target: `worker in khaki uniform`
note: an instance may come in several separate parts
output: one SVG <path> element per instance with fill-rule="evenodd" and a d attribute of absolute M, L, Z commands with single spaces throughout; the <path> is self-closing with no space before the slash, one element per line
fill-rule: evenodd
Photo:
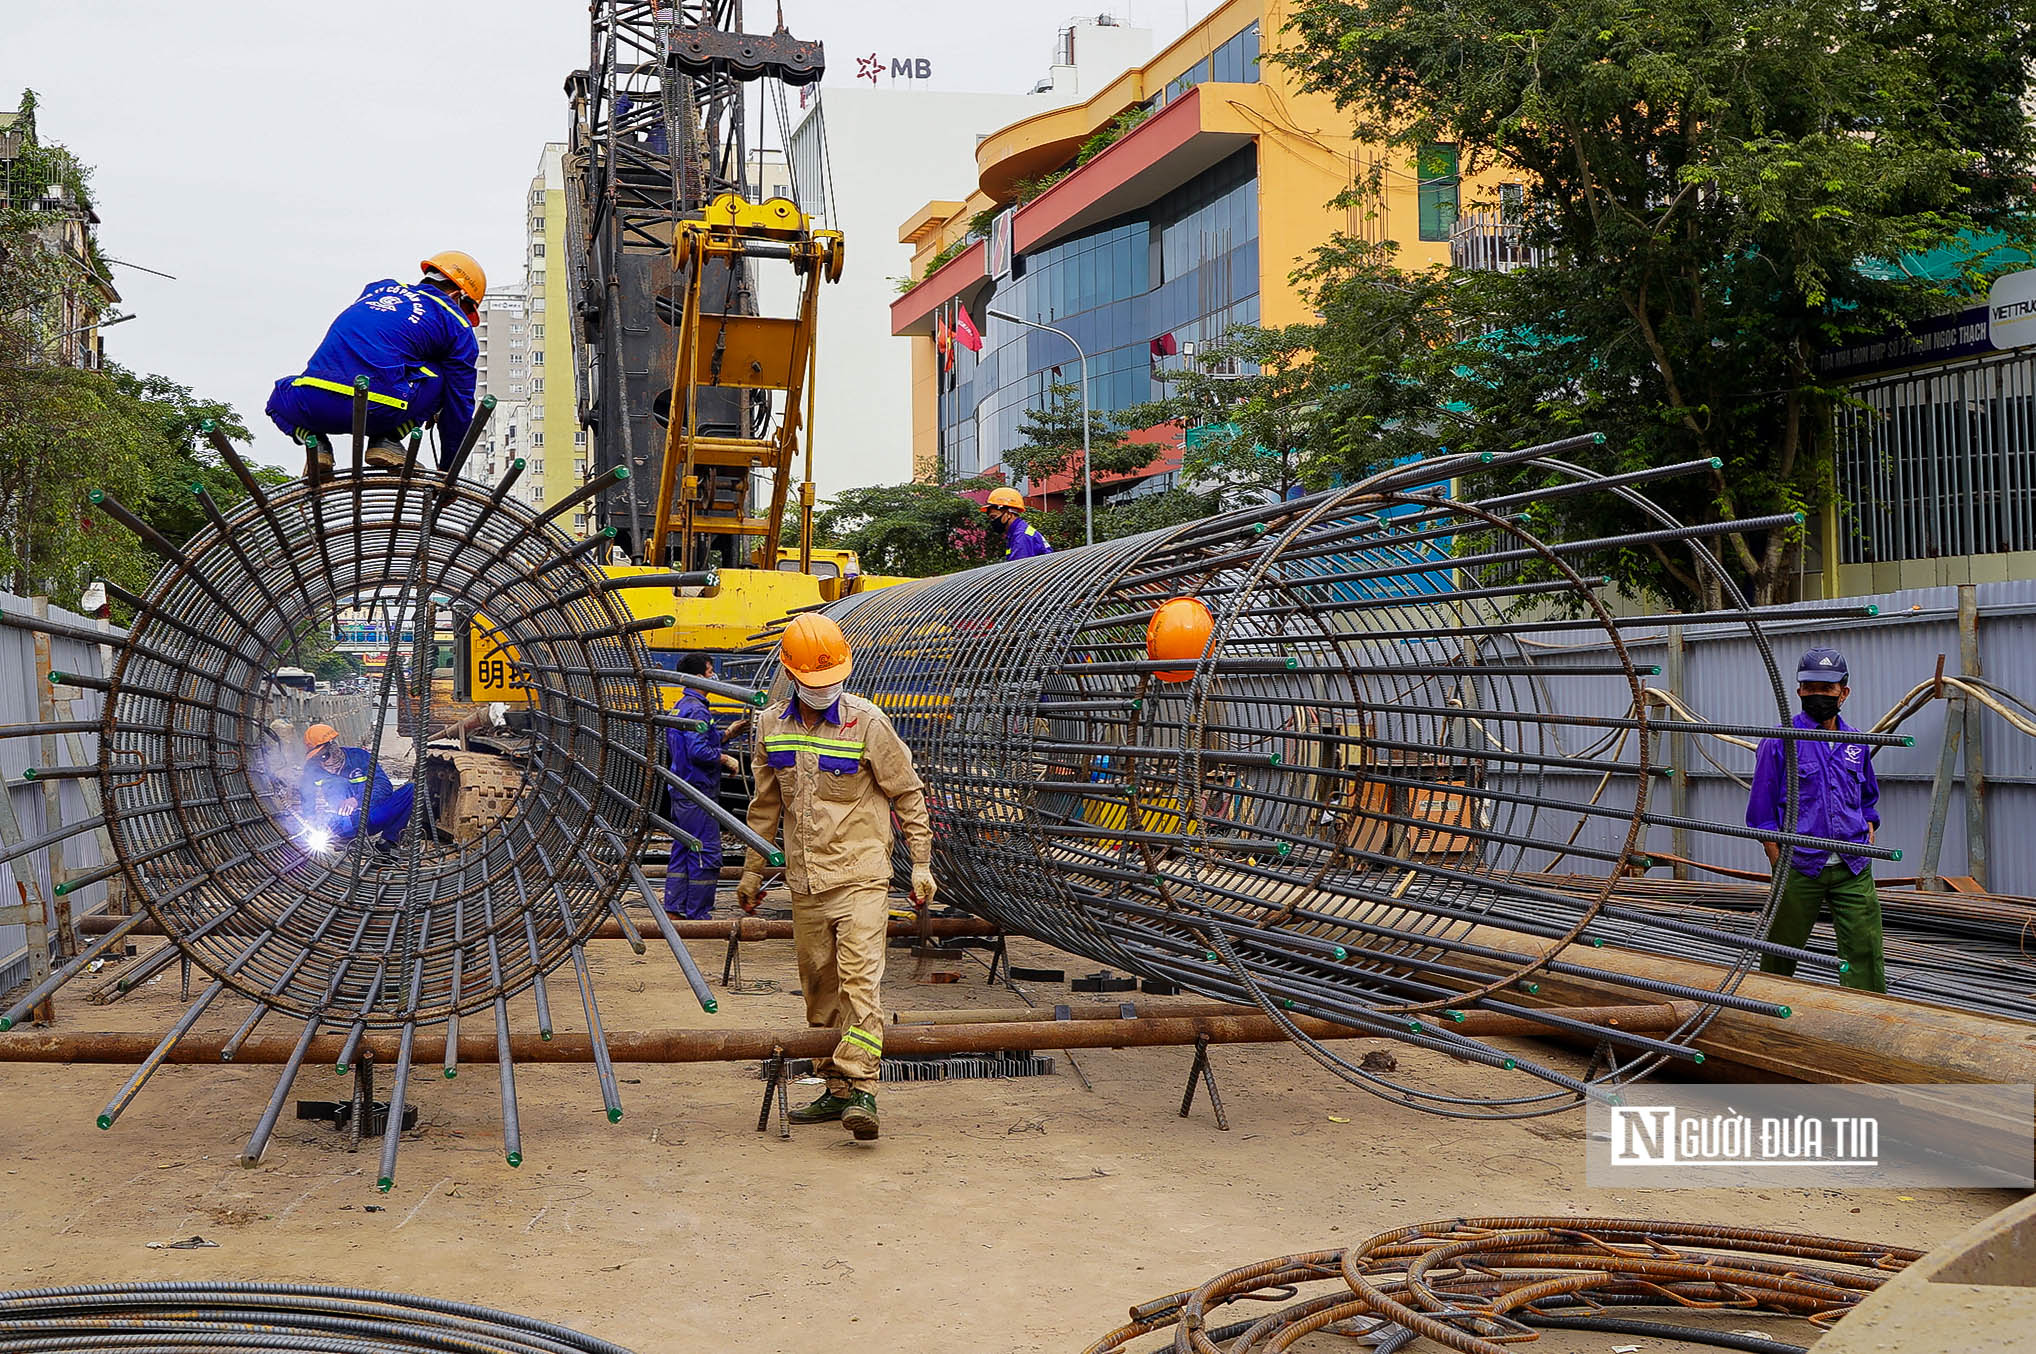
<path fill-rule="evenodd" d="M 924 907 L 932 904 L 931 837 L 923 786 L 904 743 L 882 710 L 842 689 L 852 669 L 852 652 L 837 623 L 810 612 L 794 618 L 781 641 L 781 661 L 796 685 L 793 699 L 758 714 L 754 742 L 755 790 L 748 817 L 750 827 L 768 842 L 782 825 L 787 884 L 792 893 L 795 947 L 809 1026 L 841 1030 L 840 1042 L 815 1068 L 827 1081 L 826 1093 L 789 1116 L 797 1123 L 841 1122 L 860 1140 L 876 1139 L 879 1129 L 876 1102 L 885 1020 L 879 994 L 886 953 L 893 814 L 911 851 L 913 900 Z M 763 857 L 752 848 L 736 895 L 745 912 L 754 912 L 761 895 Z"/>

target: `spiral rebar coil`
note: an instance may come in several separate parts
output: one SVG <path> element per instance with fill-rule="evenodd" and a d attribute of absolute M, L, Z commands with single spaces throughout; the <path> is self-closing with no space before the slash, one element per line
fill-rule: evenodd
<path fill-rule="evenodd" d="M 1016 930 L 1137 974 L 1259 1006 L 1283 1024 L 1291 1011 L 1353 1024 L 1549 1085 L 1493 1076 L 1485 1094 L 1436 1091 L 1350 1061 L 1286 1028 L 1320 1062 L 1361 1086 L 1438 1112 L 1496 1116 L 1550 1112 L 1678 1055 L 1721 1004 L 1787 1014 L 1729 994 L 1760 949 L 1758 918 L 1735 934 L 1714 992 L 1633 978 L 1575 959 L 1626 927 L 1608 880 L 1638 863 L 1663 768 L 1650 761 L 1649 668 L 1635 667 L 1620 634 L 1638 619 L 1615 617 L 1600 594 L 1609 580 L 1575 567 L 1642 544 L 1689 552 L 1694 572 L 1715 582 L 1753 644 L 1748 680 L 1773 691 L 1779 723 L 1787 717 L 1783 683 L 1755 618 L 1703 544 L 1717 529 L 1674 524 L 1630 486 L 1689 466 L 1605 480 L 1555 459 L 1571 442 L 1500 457 L 1448 457 L 1338 491 L 1031 560 L 883 589 L 833 606 L 856 654 L 849 688 L 886 709 L 910 746 L 928 786 L 942 897 Z M 1654 1037 L 1544 1016 L 1551 1031 L 1605 1044 L 1610 1057 L 1580 1076 L 1536 1055 L 1453 1034 L 1455 1017 L 1469 1006 L 1533 1016 L 1539 977 L 1550 972 L 1710 1004 L 1673 1034 Z M 1536 534 L 1524 510 L 1534 501 L 1609 497 L 1639 528 L 1619 538 L 1562 539 Z M 1177 595 L 1201 599 L 1215 627 L 1200 661 L 1149 657 L 1144 632 L 1157 607 Z M 1607 886 L 1582 898 L 1535 879 L 1532 856 L 1565 846 L 1592 819 L 1612 823 L 1612 846 L 1567 845 L 1605 870 Z M 1611 677 L 1632 717 L 1550 699 L 1564 682 Z M 1620 792 L 1605 804 L 1565 803 L 1548 778 L 1578 771 L 1612 776 Z M 1479 478 L 1501 468 L 1536 476 L 1539 489 L 1475 496 Z M 1595 645 L 1585 660 L 1536 648 L 1535 631 Z M 1643 918 L 1639 930 L 1679 928 L 1673 919 Z M 1606 728 L 1634 733 L 1615 755 Z"/>

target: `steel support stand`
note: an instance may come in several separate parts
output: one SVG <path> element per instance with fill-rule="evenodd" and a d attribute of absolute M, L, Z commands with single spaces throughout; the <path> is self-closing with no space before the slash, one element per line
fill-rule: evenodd
<path fill-rule="evenodd" d="M 774 1102 L 777 1110 L 779 1124 L 778 1135 L 782 1140 L 791 1138 L 787 1084 L 788 1078 L 787 1059 L 782 1045 L 777 1045 L 766 1063 L 764 1092 L 756 1131 L 760 1133 L 767 1131 Z"/>
<path fill-rule="evenodd" d="M 1195 1051 L 1180 1111 L 1180 1118 L 1189 1117 L 1198 1086 L 1204 1084 L 1218 1131 L 1229 1131 L 1229 1124 L 1214 1077 L 1208 1054 L 1209 1041 L 1207 1035 L 1197 1035 Z"/>

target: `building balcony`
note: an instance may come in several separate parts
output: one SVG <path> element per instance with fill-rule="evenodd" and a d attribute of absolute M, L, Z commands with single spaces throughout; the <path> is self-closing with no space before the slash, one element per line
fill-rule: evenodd
<path fill-rule="evenodd" d="M 1509 272 L 1519 268 L 1544 266 L 1550 262 L 1548 251 L 1525 243 L 1522 222 L 1506 219 L 1508 214 L 1494 209 L 1462 213 L 1450 233 L 1450 259 L 1452 267 L 1459 270 Z"/>

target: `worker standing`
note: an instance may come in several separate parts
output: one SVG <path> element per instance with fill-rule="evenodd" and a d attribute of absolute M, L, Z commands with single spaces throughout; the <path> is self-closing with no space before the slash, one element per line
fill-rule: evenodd
<path fill-rule="evenodd" d="M 402 442 L 420 427 L 437 424 L 441 470 L 465 436 L 474 414 L 478 347 L 474 332 L 486 292 L 486 276 L 471 255 L 446 250 L 420 263 L 423 278 L 414 285 L 387 279 L 372 283 L 336 318 L 302 374 L 277 380 L 265 410 L 277 427 L 299 442 L 309 440 L 321 471 L 332 470 L 332 436 L 351 432 L 356 377 L 369 378 L 366 462 L 382 469 L 400 469 L 406 458 Z"/>
<path fill-rule="evenodd" d="M 1881 909 L 1867 857 L 1824 848 L 1797 846 L 1791 850 L 1778 908 L 1766 939 L 1796 948 L 1807 940 L 1823 908 L 1830 907 L 1838 955 L 1848 966 L 1839 978 L 1843 986 L 1877 993 L 1886 991 Z M 1877 778 L 1867 746 L 1857 743 L 1796 740 L 1797 834 L 1871 845 L 1879 823 Z M 1846 659 L 1836 650 L 1815 647 L 1801 656 L 1797 678 L 1801 711 L 1791 722 L 1796 729 L 1853 730 L 1838 714 L 1850 692 Z M 1783 739 L 1765 739 L 1759 745 L 1746 818 L 1748 827 L 1781 832 L 1787 796 Z M 1796 961 L 1778 956 L 1762 956 L 1761 971 L 1793 976 Z M 1780 866 L 1782 847 L 1772 842 L 1764 844 L 1771 866 Z"/>
<path fill-rule="evenodd" d="M 991 491 L 982 510 L 1005 527 L 1007 552 L 1006 560 L 1015 561 L 1052 553 L 1053 547 L 1039 531 L 1023 518 L 1027 506 L 1017 490 L 1006 485 Z"/>
<path fill-rule="evenodd" d="M 722 862 L 720 824 L 707 809 L 675 786 L 668 789 L 671 823 L 699 843 L 691 847 L 675 834 L 666 872 L 663 905 L 668 916 L 690 920 L 710 919 Z M 667 732 L 670 771 L 710 799 L 719 798 L 722 774 L 738 771 L 738 762 L 723 751 L 723 734 L 712 724 L 706 698 L 698 692 L 687 688 L 671 713 L 679 719 L 698 721 L 703 728 L 671 728 Z M 682 675 L 706 676 L 712 673 L 712 659 L 705 653 L 688 653 L 680 659 L 675 670 Z"/>
<path fill-rule="evenodd" d="M 304 734 L 307 758 L 300 782 L 299 816 L 308 833 L 327 833 L 331 839 L 347 840 L 364 831 L 394 846 L 409 818 L 415 791 L 414 781 L 396 788 L 366 749 L 344 746 L 336 729 L 326 724 L 313 724 Z"/>
<path fill-rule="evenodd" d="M 909 751 L 885 714 L 869 701 L 843 692 L 854 663 L 841 627 L 827 617 L 805 612 L 788 625 L 781 643 L 781 662 L 795 683 L 793 699 L 757 715 L 754 758 L 755 789 L 747 822 L 767 842 L 782 826 L 787 884 L 792 893 L 796 953 L 809 1026 L 841 1030 L 840 1041 L 815 1067 L 828 1083 L 824 1095 L 790 1114 L 798 1124 L 839 1120 L 861 1141 L 879 1136 L 876 1101 L 885 1019 L 880 997 L 888 924 L 893 814 L 910 850 L 912 898 L 929 907 L 935 894 L 926 798 Z M 746 912 L 754 911 L 761 895 L 763 858 L 753 847 L 748 853 L 737 899 Z"/>

